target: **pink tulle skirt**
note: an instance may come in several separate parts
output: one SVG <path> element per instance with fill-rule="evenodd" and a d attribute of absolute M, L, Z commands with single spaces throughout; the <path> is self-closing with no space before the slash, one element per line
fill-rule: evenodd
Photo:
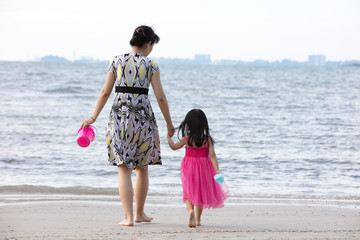
<path fill-rule="evenodd" d="M 205 157 L 187 156 L 187 153 L 182 161 L 181 166 L 181 174 L 183 193 L 183 201 L 189 200 L 193 205 L 202 208 L 219 208 L 224 207 L 224 200 L 228 198 L 230 194 L 225 182 L 220 185 L 213 179 L 216 173 L 211 161 L 210 157 Z"/>

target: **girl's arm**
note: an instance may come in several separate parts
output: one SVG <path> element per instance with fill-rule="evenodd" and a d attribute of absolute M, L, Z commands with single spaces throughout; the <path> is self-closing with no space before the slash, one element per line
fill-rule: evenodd
<path fill-rule="evenodd" d="M 95 122 L 98 116 L 102 110 L 111 94 L 114 84 L 116 79 L 114 73 L 110 72 L 108 72 L 105 84 L 104 85 L 102 90 L 101 91 L 97 101 L 96 106 L 92 115 L 89 119 L 83 121 L 82 126 L 82 128 L 86 128 L 87 127 L 91 124 Z"/>
<path fill-rule="evenodd" d="M 172 142 L 174 141 L 172 140 L 170 135 L 167 135 L 167 140 L 169 145 L 172 150 L 176 150 L 182 148 L 186 143 L 186 141 L 184 137 L 178 142 L 176 143 Z"/>
<path fill-rule="evenodd" d="M 168 133 L 171 137 L 174 135 L 175 131 L 171 118 L 170 113 L 168 102 L 165 94 L 163 90 L 160 78 L 160 70 L 159 70 L 151 76 L 151 84 L 153 88 L 158 104 L 163 115 L 167 125 Z"/>
<path fill-rule="evenodd" d="M 218 162 L 215 152 L 213 143 L 209 138 L 209 155 L 214 168 L 217 174 L 220 173 L 221 173 L 219 169 Z"/>

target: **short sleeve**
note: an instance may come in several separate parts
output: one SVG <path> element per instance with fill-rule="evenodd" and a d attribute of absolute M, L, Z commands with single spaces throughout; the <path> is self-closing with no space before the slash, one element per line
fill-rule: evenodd
<path fill-rule="evenodd" d="M 111 72 L 115 74 L 116 70 L 115 63 L 115 58 L 117 57 L 114 57 L 110 62 L 108 68 L 108 72 Z"/>
<path fill-rule="evenodd" d="M 159 69 L 158 65 L 156 64 L 157 63 L 152 60 L 151 61 L 151 73 L 152 75 L 158 71 Z"/>

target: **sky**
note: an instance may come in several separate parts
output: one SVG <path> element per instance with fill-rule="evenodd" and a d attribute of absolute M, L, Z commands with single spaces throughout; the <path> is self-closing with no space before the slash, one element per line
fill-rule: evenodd
<path fill-rule="evenodd" d="M 339 61 L 360 59 L 360 0 L 211 0 L 135 0 L 105 0 L 99 1 L 85 0 L 0 0 L 0 60 L 19 61 L 32 60 L 47 55 L 57 55 L 72 60 L 82 57 L 90 57 L 95 59 L 110 60 L 113 56 L 131 51 L 129 41 L 135 28 L 143 24 L 151 26 L 160 37 L 160 41 L 155 47 L 150 57 L 182 58 L 194 58 L 194 54 L 210 54 L 212 60 L 224 59 L 250 61 L 261 59 L 271 61 L 286 59 L 298 61 L 307 61 L 308 55 L 317 54 L 324 54 L 327 60 Z"/>

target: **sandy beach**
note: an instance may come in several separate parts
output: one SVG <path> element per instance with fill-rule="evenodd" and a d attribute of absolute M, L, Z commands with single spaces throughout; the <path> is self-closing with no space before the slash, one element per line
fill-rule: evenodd
<path fill-rule="evenodd" d="M 121 202 L 101 201 L 46 201 L 4 204 L 0 208 L 0 239 L 110 239 L 360 239 L 360 205 L 290 203 L 262 203 L 249 201 L 241 204 L 227 204 L 224 209 L 204 210 L 202 222 L 203 226 L 192 228 L 187 227 L 188 216 L 185 207 L 177 204 L 167 206 L 163 205 L 147 204 L 146 213 L 155 219 L 150 223 L 139 223 L 132 227 L 122 227 L 117 225 L 123 218 Z"/>

